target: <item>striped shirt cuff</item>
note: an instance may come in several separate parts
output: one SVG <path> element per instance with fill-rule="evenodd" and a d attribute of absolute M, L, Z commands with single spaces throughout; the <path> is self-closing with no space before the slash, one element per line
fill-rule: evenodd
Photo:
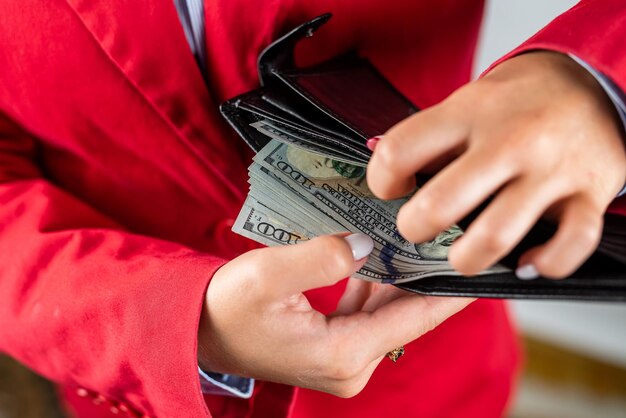
<path fill-rule="evenodd" d="M 255 383 L 254 379 L 232 375 L 208 372 L 203 371 L 202 369 L 198 368 L 200 379 L 201 388 L 203 393 L 208 394 L 227 396 L 231 396 L 246 399 L 251 398 L 254 388 Z"/>
<path fill-rule="evenodd" d="M 571 54 L 568 55 L 595 77 L 598 82 L 602 87 L 616 108 L 620 118 L 626 131 L 626 95 L 622 89 L 613 82 L 609 77 L 598 71 L 587 63 L 576 56 Z M 626 195 L 626 184 L 623 189 L 618 193 L 617 198 Z"/>

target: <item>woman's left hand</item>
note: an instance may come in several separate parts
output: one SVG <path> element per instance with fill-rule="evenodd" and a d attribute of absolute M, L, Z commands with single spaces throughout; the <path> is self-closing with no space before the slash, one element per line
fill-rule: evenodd
<path fill-rule="evenodd" d="M 367 178 L 371 190 L 380 198 L 391 199 L 406 195 L 415 188 L 415 173 L 429 171 L 439 172 L 401 208 L 397 221 L 399 232 L 413 243 L 427 241 L 465 216 L 491 195 L 494 199 L 450 250 L 449 260 L 455 269 L 466 275 L 474 275 L 494 264 L 514 248 L 541 216 L 545 215 L 559 221 L 558 231 L 548 242 L 528 251 L 520 257 L 518 275 L 530 278 L 538 274 L 552 278 L 566 277 L 576 270 L 596 248 L 600 239 L 604 212 L 626 181 L 626 156 L 621 123 L 614 107 L 601 87 L 587 71 L 566 55 L 550 52 L 532 52 L 511 59 L 499 65 L 483 78 L 461 88 L 444 101 L 405 120 L 392 128 L 377 145 L 368 167 Z"/>

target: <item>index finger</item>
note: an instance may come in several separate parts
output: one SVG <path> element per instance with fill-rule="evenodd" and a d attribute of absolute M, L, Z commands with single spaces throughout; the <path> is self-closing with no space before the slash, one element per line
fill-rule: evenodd
<path fill-rule="evenodd" d="M 414 115 L 390 129 L 378 143 L 367 167 L 367 183 L 372 192 L 380 198 L 385 199 L 399 198 L 410 192 L 415 186 L 415 174 L 426 166 L 463 145 L 469 134 L 469 127 L 450 105 L 441 104 Z"/>

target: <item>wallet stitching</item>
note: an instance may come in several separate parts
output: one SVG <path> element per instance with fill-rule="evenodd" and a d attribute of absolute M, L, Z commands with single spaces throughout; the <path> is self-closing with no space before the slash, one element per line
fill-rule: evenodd
<path fill-rule="evenodd" d="M 566 289 L 556 288 L 526 288 L 522 287 L 513 289 L 507 291 L 501 288 L 487 287 L 481 287 L 477 289 L 476 288 L 464 287 L 436 286 L 423 291 L 429 291 L 468 292 L 472 292 L 476 293 L 481 292 L 489 292 L 505 294 L 541 294 L 548 295 L 552 294 L 557 295 L 568 295 L 572 293 L 572 291 L 579 292 L 583 289 L 577 288 Z M 611 293 L 616 289 L 612 288 L 611 289 L 607 289 L 602 293 Z M 599 289 L 595 289 L 584 289 L 585 290 L 590 290 L 596 293 Z"/>
<path fill-rule="evenodd" d="M 523 294 L 544 295 L 548 296 L 553 295 L 570 295 L 573 291 L 578 292 L 582 289 L 572 289 L 568 291 L 564 289 L 548 288 L 533 289 L 525 288 L 516 288 L 509 291 L 499 288 L 486 288 L 482 287 L 478 289 L 453 287 L 446 287 L 440 286 L 422 290 L 425 292 L 431 292 L 444 291 L 453 293 L 466 292 L 473 294 L 478 294 L 481 292 L 487 292 L 512 295 L 517 294 Z M 610 288 L 602 293 L 612 293 Z M 598 289 L 591 289 L 593 291 L 597 293 Z M 585 294 L 578 294 L 582 296 L 588 296 Z"/>
<path fill-rule="evenodd" d="M 532 293 L 515 291 L 509 292 L 500 291 L 491 293 L 479 291 L 452 289 L 442 289 L 426 290 L 407 288 L 402 289 L 427 296 L 432 296 L 451 297 L 455 296 L 462 297 L 487 298 L 504 299 L 518 299 L 557 300 L 605 301 L 608 302 L 619 302 L 626 301 L 626 294 L 616 294 L 611 292 L 589 293 L 565 293 L 561 292 L 545 293 Z"/>

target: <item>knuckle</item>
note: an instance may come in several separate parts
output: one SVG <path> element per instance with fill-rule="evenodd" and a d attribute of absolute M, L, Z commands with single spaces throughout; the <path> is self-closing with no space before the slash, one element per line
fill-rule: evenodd
<path fill-rule="evenodd" d="M 509 245 L 510 239 L 509 235 L 504 228 L 497 227 L 489 223 L 487 223 L 478 226 L 472 233 L 475 241 L 485 251 L 489 253 L 499 253 L 507 249 Z"/>
<path fill-rule="evenodd" d="M 401 138 L 400 133 L 398 133 L 399 128 L 395 128 L 385 135 L 384 140 L 377 145 L 375 154 L 380 164 L 387 168 L 391 168 L 396 167 L 400 160 L 402 153 Z"/>
<path fill-rule="evenodd" d="M 551 151 L 553 147 L 553 140 L 552 135 L 548 132 L 541 133 L 534 129 L 528 128 L 519 136 L 519 140 L 521 143 L 520 148 L 524 147 L 527 151 L 528 159 L 536 164 L 542 162 L 546 163 L 551 161 L 550 156 L 553 155 Z M 541 156 L 541 158 L 537 157 Z"/>
<path fill-rule="evenodd" d="M 437 212 L 437 205 L 435 200 L 429 195 L 423 194 L 417 196 L 412 205 L 413 207 L 413 211 L 419 214 L 428 217 L 427 221 L 432 222 L 436 221 L 438 219 L 438 215 L 434 212 Z"/>
<path fill-rule="evenodd" d="M 349 356 L 343 354 L 336 357 L 331 365 L 328 365 L 325 374 L 327 378 L 341 382 L 345 382 L 354 379 L 361 372 L 361 368 L 357 361 Z"/>
<path fill-rule="evenodd" d="M 339 397 L 346 399 L 351 398 L 357 395 L 361 392 L 365 385 L 359 382 L 358 383 L 352 382 L 345 382 L 338 385 L 337 386 L 334 394 Z"/>
<path fill-rule="evenodd" d="M 512 155 L 510 159 L 511 163 L 516 160 L 517 164 L 521 164 L 527 169 L 531 169 L 535 172 L 541 172 L 547 175 L 546 178 L 553 176 L 560 163 L 562 162 L 562 151 L 555 147 L 560 142 L 555 140 L 554 135 L 548 128 L 542 127 L 537 121 L 528 121 L 526 127 L 520 129 L 513 139 Z"/>
<path fill-rule="evenodd" d="M 472 260 L 467 257 L 467 256 L 463 254 L 459 255 L 459 253 L 455 251 L 451 250 L 448 257 L 448 260 L 451 266 L 458 272 L 464 275 L 471 275 L 475 273 L 475 269 L 472 265 Z"/>
<path fill-rule="evenodd" d="M 579 243 L 587 248 L 594 248 L 598 243 L 601 237 L 601 223 L 594 220 L 589 220 L 586 222 L 584 222 L 577 225 L 576 238 L 575 238 Z"/>
<path fill-rule="evenodd" d="M 468 102 L 474 107 L 478 107 L 482 111 L 492 113 L 494 109 L 500 110 L 502 108 L 503 96 L 507 97 L 506 83 L 496 82 L 490 79 L 485 78 L 469 84 L 462 90 L 458 91 L 462 93 L 461 97 L 465 97 L 465 100 L 472 99 Z"/>
<path fill-rule="evenodd" d="M 546 256 L 538 258 L 535 264 L 539 272 L 546 277 L 556 279 L 564 278 L 575 272 L 585 261 L 597 246 L 601 236 L 601 223 L 590 221 L 579 223 L 573 231 L 568 236 L 569 248 L 562 251 L 563 255 L 558 263 Z"/>
<path fill-rule="evenodd" d="M 247 295 L 254 296 L 263 296 L 267 293 L 265 280 L 256 280 L 256 278 L 262 279 L 269 278 L 274 276 L 274 267 L 268 255 L 272 249 L 262 248 L 249 251 L 228 263 L 221 268 L 217 273 L 224 273 L 224 279 L 231 284 L 234 282 L 239 286 L 246 288 Z M 216 275 L 210 286 L 216 286 L 215 278 L 220 280 L 223 278 Z M 255 278 L 254 280 L 250 280 L 250 278 Z"/>
<path fill-rule="evenodd" d="M 510 241 L 509 235 L 505 231 L 497 230 L 492 230 L 492 233 L 484 237 L 484 245 L 487 251 L 495 254 L 499 254 L 507 249 L 509 245 Z"/>
<path fill-rule="evenodd" d="M 343 278 L 351 273 L 354 263 L 351 250 L 349 246 L 343 238 L 338 236 L 327 235 L 315 238 L 319 248 L 321 249 L 318 260 L 320 264 L 322 276 L 329 281 Z"/>
<path fill-rule="evenodd" d="M 396 227 L 397 229 L 403 237 L 412 242 L 413 232 L 414 234 L 413 228 L 415 227 L 415 223 L 413 222 L 414 216 L 414 211 L 406 205 L 402 206 L 398 213 L 396 221 Z"/>
<path fill-rule="evenodd" d="M 397 221 L 399 230 L 405 237 L 410 238 L 413 231 L 416 227 L 415 219 L 419 219 L 420 230 L 428 229 L 430 231 L 441 231 L 449 227 L 451 222 L 447 213 L 436 197 L 430 194 L 420 196 L 409 205 L 405 205 L 399 212 Z"/>
<path fill-rule="evenodd" d="M 492 161 L 497 164 L 499 169 L 510 174 L 517 173 L 526 167 L 523 156 L 521 157 L 525 151 L 522 141 L 512 141 L 503 141 L 497 144 L 487 144 L 481 149 L 478 151 L 491 154 L 493 157 Z M 488 146 L 491 148 L 484 148 Z"/>
<path fill-rule="evenodd" d="M 554 141 L 554 136 L 549 127 L 541 121 L 542 115 L 526 115 L 516 120 L 509 121 L 509 128 L 502 141 L 488 141 L 485 145 L 489 149 L 481 149 L 480 152 L 488 152 L 494 156 L 494 160 L 502 162 L 504 168 L 518 171 L 522 169 L 526 170 L 552 166 L 560 157 L 561 153 L 555 152 L 558 141 Z"/>
<path fill-rule="evenodd" d="M 362 356 L 358 356 L 358 350 L 352 350 L 347 342 L 337 338 L 331 345 L 332 348 L 326 358 L 325 366 L 323 372 L 324 377 L 332 381 L 345 382 L 352 381 L 360 375 L 365 366 L 365 362 Z"/>
<path fill-rule="evenodd" d="M 336 381 L 345 382 L 350 380 L 354 378 L 358 375 L 359 371 L 355 361 L 344 358 L 342 362 L 329 365 L 326 369 L 325 376 L 329 379 Z"/>
<path fill-rule="evenodd" d="M 260 248 L 258 249 L 254 249 L 246 253 L 244 256 L 250 260 L 246 260 L 247 264 L 254 266 L 254 270 L 262 274 L 268 270 L 272 266 L 268 261 L 268 257 L 266 257 L 267 252 L 265 248 Z"/>
<path fill-rule="evenodd" d="M 270 252 L 263 248 L 264 249 L 256 249 L 249 252 L 250 258 L 249 262 L 245 263 L 247 270 L 255 276 L 263 278 L 273 276 L 275 272 L 274 265 L 272 261 L 272 257 L 269 256 Z M 239 276 L 243 279 L 244 275 Z"/>

